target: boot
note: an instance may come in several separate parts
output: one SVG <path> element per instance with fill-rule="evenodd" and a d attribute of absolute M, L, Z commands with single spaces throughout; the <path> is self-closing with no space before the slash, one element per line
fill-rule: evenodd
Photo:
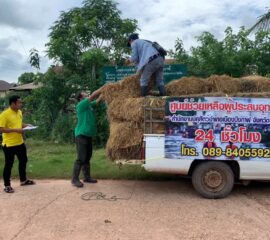
<path fill-rule="evenodd" d="M 84 180 L 83 181 L 87 183 L 97 183 L 97 180 L 92 178 L 91 179 L 90 172 L 90 165 L 88 164 L 84 164 L 82 167 L 82 171 L 84 176 Z"/>
<path fill-rule="evenodd" d="M 158 91 L 159 89 L 160 96 L 165 96 L 165 89 L 164 85 L 160 85 L 159 87 L 158 85 Z"/>
<path fill-rule="evenodd" d="M 78 187 L 78 188 L 83 187 L 83 183 L 79 180 L 79 178 L 81 167 L 77 162 L 78 161 L 75 161 L 73 169 L 72 179 L 71 181 L 72 185 Z"/>
<path fill-rule="evenodd" d="M 141 86 L 141 96 L 147 96 L 148 92 L 148 86 Z"/>

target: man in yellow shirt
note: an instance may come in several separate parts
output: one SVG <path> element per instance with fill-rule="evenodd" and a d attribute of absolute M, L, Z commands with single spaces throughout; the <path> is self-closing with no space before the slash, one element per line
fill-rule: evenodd
<path fill-rule="evenodd" d="M 19 96 L 11 96 L 9 99 L 9 103 L 10 107 L 2 112 L 0 116 L 0 130 L 3 134 L 3 140 L 2 145 L 5 158 L 5 164 L 3 172 L 4 186 L 4 191 L 7 193 L 13 193 L 14 189 L 12 188 L 10 183 L 11 171 L 13 166 L 15 154 L 19 161 L 19 172 L 21 185 L 31 185 L 35 184 L 35 182 L 26 178 L 26 173 L 27 153 L 23 138 L 23 128 L 29 125 L 28 124 L 24 124 L 22 120 L 22 111 L 21 113 L 22 102 Z"/>

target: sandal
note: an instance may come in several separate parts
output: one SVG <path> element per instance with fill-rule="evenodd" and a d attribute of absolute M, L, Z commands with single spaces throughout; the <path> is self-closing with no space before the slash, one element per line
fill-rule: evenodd
<path fill-rule="evenodd" d="M 7 193 L 14 193 L 14 189 L 10 186 L 5 186 L 4 191 Z"/>
<path fill-rule="evenodd" d="M 33 185 L 36 183 L 32 180 L 26 179 L 28 180 L 24 180 L 26 181 L 20 183 L 21 186 L 29 185 Z"/>

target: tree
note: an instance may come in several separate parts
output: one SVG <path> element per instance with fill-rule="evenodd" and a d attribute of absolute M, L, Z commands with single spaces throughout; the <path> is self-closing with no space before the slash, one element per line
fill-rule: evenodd
<path fill-rule="evenodd" d="M 129 19 L 121 19 L 120 12 L 117 8 L 117 3 L 115 3 L 111 0 L 105 0 L 101 1 L 97 0 L 84 0 L 82 8 L 74 8 L 66 12 L 62 12 L 59 19 L 50 29 L 51 31 L 49 35 L 50 39 L 49 43 L 47 43 L 48 51 L 48 56 L 71 68 L 75 70 L 79 68 L 79 61 L 82 54 L 92 49 L 101 49 L 105 51 L 111 60 L 116 62 L 120 61 L 121 57 L 127 52 L 126 41 L 128 35 L 137 29 L 137 21 Z"/>
<path fill-rule="evenodd" d="M 202 77 L 207 77 L 212 74 L 226 74 L 234 77 L 238 77 L 252 73 L 257 73 L 263 75 L 269 74 L 270 70 L 270 61 L 269 57 L 270 51 L 270 47 L 269 43 L 270 37 L 270 32 L 258 31 L 255 34 L 255 40 L 248 39 L 249 31 L 242 27 L 239 29 L 238 33 L 234 34 L 231 27 L 227 27 L 225 31 L 225 39 L 218 41 L 210 32 L 204 32 L 197 38 L 199 43 L 198 47 L 192 47 L 189 53 L 185 51 L 181 40 L 177 39 L 175 46 L 175 51 L 170 52 L 179 62 L 187 65 L 188 73 L 190 75 L 196 75 Z"/>
<path fill-rule="evenodd" d="M 50 29 L 49 42 L 46 44 L 48 56 L 57 63 L 57 67 L 52 67 L 37 81 L 41 82 L 43 87 L 35 90 L 28 98 L 28 107 L 33 113 L 33 120 L 40 126 L 38 130 L 41 137 L 48 137 L 57 140 L 61 139 L 65 141 L 69 141 L 74 127 L 74 103 L 70 102 L 71 95 L 80 90 L 87 90 L 92 91 L 97 89 L 103 84 L 101 75 L 103 66 L 111 62 L 119 63 L 128 50 L 126 46 L 126 40 L 128 35 L 137 29 L 137 21 L 129 19 L 122 19 L 116 3 L 111 0 L 85 0 L 81 7 L 73 8 L 66 12 L 62 12 L 59 18 Z M 97 106 L 97 115 L 98 135 L 95 139 L 97 146 L 107 141 L 108 131 L 108 124 L 106 120 L 106 112 L 103 106 Z M 33 51 L 31 64 L 37 66 L 38 60 L 35 50 Z"/>
<path fill-rule="evenodd" d="M 178 61 L 179 62 L 183 64 L 188 64 L 189 59 L 189 55 L 188 54 L 184 48 L 183 41 L 179 38 L 177 38 L 175 44 L 175 50 L 170 50 L 168 51 L 168 55 L 172 57 Z"/>
<path fill-rule="evenodd" d="M 192 74 L 202 76 L 208 76 L 212 74 L 220 74 L 222 73 L 223 63 L 223 48 L 222 43 L 217 40 L 212 34 L 208 32 L 204 32 L 201 36 L 198 37 L 198 42 L 201 44 L 197 47 L 192 47 L 191 49 L 190 66 L 191 67 L 190 72 Z"/>
<path fill-rule="evenodd" d="M 239 77 L 248 72 L 248 67 L 254 63 L 254 44 L 248 37 L 248 31 L 242 26 L 237 34 L 233 34 L 232 28 L 228 27 L 225 31 L 225 37 L 222 43 L 224 48 L 223 51 L 224 63 L 223 61 L 224 66 L 223 73 L 226 74 L 231 75 L 235 77 Z"/>
<path fill-rule="evenodd" d="M 18 77 L 18 83 L 21 84 L 25 84 L 34 82 L 36 78 L 36 75 L 34 73 L 30 72 L 26 72 L 22 74 Z"/>

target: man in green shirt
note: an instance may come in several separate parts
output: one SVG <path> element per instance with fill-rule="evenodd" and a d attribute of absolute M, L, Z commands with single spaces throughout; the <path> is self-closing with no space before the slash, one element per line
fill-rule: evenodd
<path fill-rule="evenodd" d="M 94 100 L 95 96 L 93 95 L 88 96 L 86 92 L 81 92 L 77 94 L 76 98 L 79 102 L 76 107 L 77 123 L 75 130 L 75 137 L 77 154 L 77 158 L 74 163 L 73 173 L 72 178 L 72 185 L 79 187 L 83 187 L 83 183 L 79 180 L 80 171 L 82 170 L 84 177 L 83 181 L 89 183 L 97 183 L 97 180 L 91 178 L 90 171 L 90 161 L 92 154 L 92 139 L 96 134 L 96 123 L 93 108 L 98 102 Z"/>

